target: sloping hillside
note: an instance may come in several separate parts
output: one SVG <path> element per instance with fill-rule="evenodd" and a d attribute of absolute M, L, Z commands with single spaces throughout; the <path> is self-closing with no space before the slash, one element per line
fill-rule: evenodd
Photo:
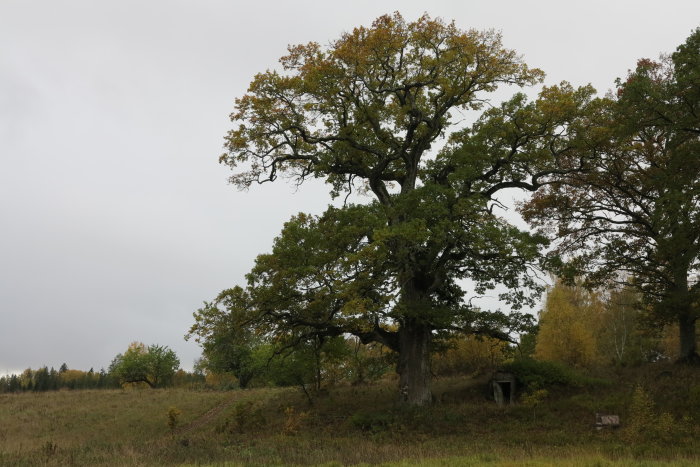
<path fill-rule="evenodd" d="M 524 393 L 514 406 L 499 407 L 488 398 L 488 376 L 441 379 L 435 383 L 436 402 L 431 408 L 404 410 L 395 401 L 395 382 L 388 380 L 376 385 L 332 388 L 315 396 L 312 406 L 303 394 L 294 388 L 235 391 L 142 390 L 66 391 L 31 394 L 9 394 L 0 396 L 0 465 L 172 465 L 185 464 L 208 465 L 351 464 L 398 462 L 404 465 L 433 463 L 437 465 L 523 465 L 627 465 L 643 460 L 647 466 L 672 461 L 676 465 L 698 465 L 700 461 L 700 427 L 700 369 L 670 366 L 652 366 L 612 375 L 596 383 L 569 386 L 556 384 Z M 594 430 L 594 412 L 618 413 L 623 426 L 617 430 Z"/>

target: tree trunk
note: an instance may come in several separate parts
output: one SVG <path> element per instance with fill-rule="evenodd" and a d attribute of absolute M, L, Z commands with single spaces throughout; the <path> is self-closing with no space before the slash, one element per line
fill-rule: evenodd
<path fill-rule="evenodd" d="M 689 290 L 688 277 L 689 261 L 681 261 L 674 269 L 674 282 L 676 287 L 674 291 L 672 305 L 677 314 L 679 327 L 679 339 L 680 349 L 678 363 L 700 363 L 700 357 L 697 353 L 696 340 L 696 323 L 697 317 L 693 311 L 693 300 Z M 683 258 L 676 258 L 680 261 Z"/>
<path fill-rule="evenodd" d="M 321 347 L 322 343 L 318 339 L 314 344 L 314 353 L 315 363 L 314 361 L 315 369 L 315 390 L 318 392 L 321 388 L 321 382 L 322 378 L 321 371 Z"/>
<path fill-rule="evenodd" d="M 429 404 L 433 401 L 430 386 L 431 381 L 430 362 L 430 348 L 432 336 L 432 331 L 430 327 L 411 318 L 407 318 L 401 325 L 399 332 L 399 358 L 398 371 L 400 376 L 399 383 L 400 399 L 410 405 L 420 406 Z"/>
<path fill-rule="evenodd" d="M 685 313 L 679 316 L 680 348 L 678 363 L 700 363 L 700 357 L 697 352 L 696 331 L 696 318 L 690 313 Z"/>

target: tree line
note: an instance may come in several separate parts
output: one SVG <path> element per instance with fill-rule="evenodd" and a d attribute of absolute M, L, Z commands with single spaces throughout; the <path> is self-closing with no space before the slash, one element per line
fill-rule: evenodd
<path fill-rule="evenodd" d="M 28 368 L 18 375 L 14 374 L 0 377 L 0 393 L 7 393 L 33 391 L 38 392 L 65 389 L 111 389 L 143 386 L 152 388 L 171 387 L 190 387 L 204 382 L 204 375 L 199 371 L 187 372 L 179 368 L 180 363 L 174 351 L 166 346 L 154 345 L 147 346 L 140 342 L 133 342 L 123 354 L 118 354 L 112 361 L 107 371 L 103 368 L 96 372 L 92 368 L 88 371 L 69 369 L 66 363 L 62 364 L 58 370 L 44 366 L 35 370 Z"/>
<path fill-rule="evenodd" d="M 45 366 L 34 370 L 28 368 L 18 375 L 14 374 L 0 377 L 0 393 L 33 391 L 37 392 L 64 389 L 106 389 L 119 387 L 118 381 L 103 369 L 97 372 L 92 369 L 85 371 L 69 369 L 65 363 L 57 370 Z"/>

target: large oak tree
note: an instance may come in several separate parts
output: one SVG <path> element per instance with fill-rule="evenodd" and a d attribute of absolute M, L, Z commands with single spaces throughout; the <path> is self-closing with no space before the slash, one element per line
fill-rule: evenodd
<path fill-rule="evenodd" d="M 481 312 L 467 303 L 461 280 L 470 279 L 477 294 L 505 284 L 502 300 L 515 308 L 532 303 L 540 288 L 532 276 L 545 238 L 519 230 L 497 215 L 497 194 L 509 188 L 532 190 L 547 182 L 552 174 L 577 169 L 590 152 L 582 151 L 580 137 L 589 124 L 585 115 L 596 110 L 591 88 L 572 89 L 568 84 L 543 89 L 537 101 L 530 102 L 520 93 L 499 106 L 490 106 L 473 126 L 447 135 L 468 112 L 488 106 L 488 95 L 502 85 L 531 85 L 540 82 L 544 73 L 526 66 L 514 51 L 503 48 L 498 33 L 459 30 L 455 25 L 425 16 L 409 24 L 398 14 L 380 17 L 369 27 L 359 27 L 326 46 L 313 43 L 289 47 L 289 54 L 281 59 L 282 71 L 269 71 L 256 75 L 246 95 L 237 100 L 232 119 L 237 125 L 226 137 L 227 152 L 220 159 L 235 171 L 230 181 L 242 188 L 273 180 L 283 174 L 299 183 L 313 176 L 329 182 L 334 196 L 360 189 L 372 198 L 367 204 L 331 208 L 321 216 L 299 215 L 286 224 L 271 253 L 259 256 L 245 289 L 226 290 L 218 300 L 201 310 L 192 334 L 207 335 L 205 314 L 230 314 L 259 336 L 288 343 L 349 333 L 366 342 L 380 342 L 399 353 L 400 392 L 410 405 L 430 402 L 430 351 L 435 340 L 455 332 L 483 333 L 508 339 L 510 330 L 528 321 L 520 316 Z M 450 138 L 439 151 L 435 143 Z"/>

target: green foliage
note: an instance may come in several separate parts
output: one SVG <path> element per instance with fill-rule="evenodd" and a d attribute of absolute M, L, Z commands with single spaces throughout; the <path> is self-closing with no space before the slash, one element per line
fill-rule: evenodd
<path fill-rule="evenodd" d="M 154 345 L 150 345 L 147 350 L 148 359 L 147 372 L 151 381 L 155 387 L 162 387 L 171 385 L 174 376 L 179 367 L 180 362 L 174 351 L 165 346 Z"/>
<path fill-rule="evenodd" d="M 353 384 L 359 384 L 377 381 L 388 372 L 395 367 L 395 355 L 380 344 L 376 343 L 371 343 L 364 346 L 357 338 L 352 338 L 345 342 L 348 347 L 348 355 L 344 362 L 347 367 L 347 378 Z"/>
<path fill-rule="evenodd" d="M 523 358 L 505 363 L 502 367 L 503 370 L 511 372 L 515 375 L 520 383 L 529 388 L 543 389 L 552 386 L 560 386 L 581 387 L 589 385 L 605 384 L 605 381 L 584 376 L 564 364 L 554 362 Z"/>
<path fill-rule="evenodd" d="M 261 404 L 250 401 L 245 402 L 241 402 L 235 405 L 232 419 L 235 424 L 235 429 L 241 433 L 246 431 L 259 429 L 265 426 L 267 422 L 262 412 Z"/>
<path fill-rule="evenodd" d="M 14 374 L 0 377 L 0 393 L 8 393 L 30 391 L 45 391 L 63 389 L 105 389 L 118 387 L 118 382 L 103 370 L 97 373 L 91 370 L 87 372 L 79 370 L 69 369 L 58 371 L 44 367 L 34 370 L 28 368 L 20 375 Z"/>
<path fill-rule="evenodd" d="M 152 345 L 146 347 L 143 343 L 133 342 L 124 354 L 118 354 L 110 364 L 109 372 L 123 385 L 144 383 L 152 388 L 168 386 L 179 366 L 179 360 L 174 352 L 166 346 Z"/>
<path fill-rule="evenodd" d="M 539 326 L 533 326 L 533 328 L 531 331 L 521 334 L 520 339 L 517 346 L 516 357 L 519 358 L 533 358 L 536 350 L 537 340 L 537 336 L 539 332 Z"/>
<path fill-rule="evenodd" d="M 210 380 L 216 379 L 211 375 L 232 374 L 238 378 L 238 385 L 243 388 L 251 386 L 299 386 L 306 392 L 320 389 L 323 384 L 332 385 L 341 381 L 356 383 L 374 381 L 383 375 L 394 363 L 388 351 L 376 343 L 365 345 L 356 339 L 339 336 L 335 337 L 309 336 L 280 333 L 274 337 L 265 335 L 261 327 L 255 328 L 236 323 L 236 319 L 242 319 L 242 315 L 237 314 L 233 297 L 243 293 L 242 289 L 223 291 L 215 302 L 209 303 L 196 314 L 197 322 L 191 329 L 187 337 L 193 337 L 203 345 L 204 357 L 199 363 L 200 367 L 208 372 Z"/>
<path fill-rule="evenodd" d="M 536 418 L 536 410 L 538 406 L 540 406 L 549 395 L 549 391 L 545 389 L 537 389 L 533 387 L 527 392 L 522 395 L 520 399 L 522 404 L 526 407 L 531 408 L 533 416 L 533 422 Z"/>
<path fill-rule="evenodd" d="M 563 173 L 525 205 L 523 216 L 557 242 L 553 255 L 566 255 L 570 260 L 563 264 L 556 257 L 552 264 L 561 276 L 584 275 L 589 284 L 598 285 L 613 281 L 632 286 L 642 295 L 647 313 L 656 327 L 675 321 L 679 326 L 679 360 L 700 361 L 697 352 L 696 322 L 700 317 L 700 284 L 694 279 L 700 272 L 700 128 L 700 81 L 697 76 L 700 65 L 700 27 L 670 56 L 662 56 L 659 61 L 641 59 L 625 79 L 617 81 L 617 93 L 601 101 L 601 111 L 588 129 L 589 149 L 582 149 L 586 170 Z"/>
<path fill-rule="evenodd" d="M 672 415 L 666 412 L 660 413 L 656 410 L 656 405 L 650 395 L 641 385 L 637 385 L 632 395 L 628 412 L 628 416 L 629 420 L 624 431 L 624 438 L 631 443 L 652 443 L 656 442 L 665 443 L 671 442 L 676 434 L 684 429 L 682 421 L 676 421 Z"/>
<path fill-rule="evenodd" d="M 251 329 L 245 326 L 246 315 L 245 310 L 245 305 L 247 298 L 246 292 L 239 287 L 222 291 L 214 302 L 207 302 L 194 314 L 195 323 L 186 335 L 186 339 L 194 338 L 203 348 L 203 358 L 201 365 L 211 372 L 218 373 L 231 373 L 238 379 L 238 383 L 241 388 L 246 388 L 253 379 L 263 371 L 266 363 L 260 356 L 257 348 L 262 342 Z"/>
<path fill-rule="evenodd" d="M 262 404 L 249 400 L 237 403 L 233 407 L 233 411 L 222 423 L 217 426 L 216 430 L 221 433 L 239 434 L 257 431 L 267 426 L 268 422 L 264 414 Z"/>

